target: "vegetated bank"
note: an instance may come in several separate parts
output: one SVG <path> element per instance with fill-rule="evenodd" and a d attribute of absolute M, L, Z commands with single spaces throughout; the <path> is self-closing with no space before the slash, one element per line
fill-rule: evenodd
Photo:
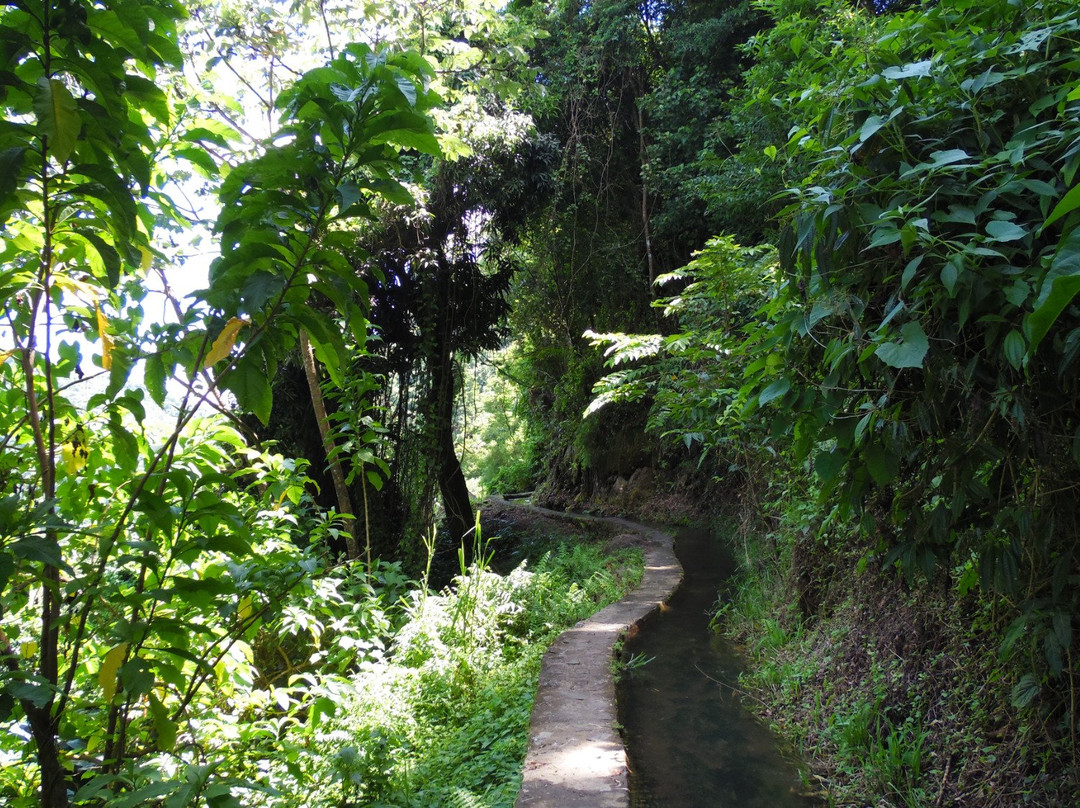
<path fill-rule="evenodd" d="M 1065 724 L 1067 704 L 1017 710 L 1014 691 L 1025 675 L 1027 661 L 1010 653 L 1018 638 L 1013 609 L 972 589 L 961 594 L 942 577 L 908 582 L 893 564 L 856 553 L 840 534 L 816 538 L 807 531 L 806 484 L 768 488 L 768 500 L 757 499 L 734 477 L 729 488 L 716 481 L 705 500 L 689 500 L 674 492 L 678 475 L 647 469 L 636 477 L 666 480 L 651 492 L 638 484 L 628 499 L 625 479 L 582 508 L 641 519 L 670 517 L 708 524 L 741 525 L 729 541 L 739 569 L 729 587 L 731 599 L 719 607 L 711 626 L 729 637 L 746 662 L 739 684 L 746 709 L 757 714 L 805 767 L 805 791 L 837 806 L 1033 805 L 1060 808 L 1076 804 L 1075 765 Z"/>
<path fill-rule="evenodd" d="M 1076 365 L 1080 352 L 1080 191 L 1080 94 L 1075 54 L 1080 22 L 1072 2 L 971 2 L 856 4 L 811 0 L 773 0 L 764 5 L 772 25 L 755 39 L 735 121 L 754 119 L 730 165 L 782 176 L 775 234 L 747 248 L 727 234 L 713 238 L 688 266 L 658 278 L 669 291 L 661 334 L 593 334 L 607 349 L 613 372 L 594 391 L 606 425 L 633 418 L 685 445 L 687 459 L 726 484 L 745 526 L 742 594 L 724 616 L 729 629 L 744 640 L 756 669 L 746 684 L 766 704 L 763 713 L 799 746 L 838 805 L 1073 805 L 1078 802 L 1076 626 L 1080 613 L 1080 564 L 1076 478 L 1080 452 Z M 625 501 L 635 476 L 682 481 L 661 452 L 638 453 L 638 467 L 603 468 L 581 450 L 574 472 L 597 492 Z M 586 451 L 606 438 L 598 427 Z M 718 202 L 730 191 L 709 185 Z"/>

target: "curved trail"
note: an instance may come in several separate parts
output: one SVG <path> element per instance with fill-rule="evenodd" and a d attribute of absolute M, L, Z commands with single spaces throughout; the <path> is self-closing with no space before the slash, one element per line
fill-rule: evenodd
<path fill-rule="evenodd" d="M 628 773 L 625 747 L 616 726 L 617 715 L 611 663 L 617 638 L 667 600 L 682 579 L 682 569 L 673 551 L 672 535 L 623 519 L 582 516 L 526 505 L 518 506 L 556 517 L 603 521 L 644 537 L 645 570 L 641 584 L 631 593 L 560 635 L 543 657 L 539 686 L 531 717 L 530 742 L 524 766 L 523 782 L 514 808 L 629 808 Z"/>

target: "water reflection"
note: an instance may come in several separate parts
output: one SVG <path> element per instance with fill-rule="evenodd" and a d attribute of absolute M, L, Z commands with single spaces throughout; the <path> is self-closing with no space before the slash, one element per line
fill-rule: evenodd
<path fill-rule="evenodd" d="M 807 808 L 820 803 L 801 795 L 802 785 L 793 765 L 779 755 L 773 735 L 741 707 L 730 686 L 736 684 L 740 663 L 730 644 L 709 630 L 709 612 L 715 603 L 718 586 L 733 572 L 733 561 L 725 549 L 704 530 L 684 530 L 678 534 L 675 548 L 685 571 L 684 581 L 665 609 L 650 616 L 626 646 L 626 652 L 654 659 L 624 678 L 619 688 L 619 712 L 627 744 L 631 770 L 631 803 L 634 808 Z"/>

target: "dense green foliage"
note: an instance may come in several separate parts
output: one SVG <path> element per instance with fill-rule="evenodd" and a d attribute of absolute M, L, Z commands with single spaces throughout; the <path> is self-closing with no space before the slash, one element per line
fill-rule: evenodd
<path fill-rule="evenodd" d="M 549 633 L 618 588 L 584 550 L 500 578 L 463 556 L 457 584 L 437 596 L 426 591 L 440 515 L 454 546 L 475 525 L 467 477 L 489 488 L 538 488 L 551 502 L 604 501 L 619 486 L 728 489 L 766 536 L 744 544 L 746 591 L 729 612 L 761 664 L 752 683 L 800 717 L 799 739 L 828 756 L 843 800 L 874 794 L 914 805 L 972 792 L 995 754 L 1007 755 L 1021 782 L 979 799 L 1053 801 L 1052 782 L 1075 771 L 1079 568 L 1075 479 L 1080 462 L 1077 360 L 1080 353 L 1080 21 L 1070 0 L 856 3 L 839 0 L 593 0 L 271 4 L 12 0 L 0 6 L 0 278 L 5 312 L 0 327 L 0 794 L 11 804 L 237 805 L 294 803 L 317 782 L 325 804 L 506 804 L 511 796 L 530 679 Z M 185 298 L 171 292 L 203 238 L 215 246 L 204 288 Z M 903 626 L 865 611 L 880 591 L 891 593 Z M 565 567 L 593 570 L 576 590 Z M 428 571 L 411 585 L 400 567 Z M 462 762 L 477 743 L 490 754 Z"/>
<path fill-rule="evenodd" d="M 330 562 L 325 541 L 342 527 L 329 515 L 310 510 L 308 481 L 293 462 L 260 450 L 225 422 L 196 417 L 201 404 L 227 405 L 221 391 L 230 391 L 242 408 L 265 420 L 272 404 L 268 377 L 291 347 L 306 340 L 333 379 L 350 354 L 340 321 L 362 347 L 366 322 L 351 297 L 363 288 L 349 259 L 357 242 L 346 226 L 369 213 L 373 197 L 407 197 L 395 174 L 401 150 L 439 152 L 428 110 L 439 99 L 429 88 L 432 68 L 418 55 L 352 45 L 275 97 L 283 121 L 272 143 L 232 167 L 219 192 L 225 207 L 216 225 L 222 256 L 211 269 L 208 286 L 188 308 L 164 292 L 174 318 L 145 323 L 146 278 L 169 260 L 154 227 L 182 231 L 189 222 L 164 189 L 178 160 L 213 181 L 235 131 L 219 121 L 200 120 L 198 108 L 170 86 L 182 65 L 177 29 L 184 10 L 175 4 L 126 4 L 122 12 L 77 2 L 60 7 L 30 3 L 3 7 L 3 123 L 0 129 L 4 239 L 3 470 L 0 639 L 4 687 L 0 708 L 10 724 L 3 737 L 5 796 L 55 807 L 76 802 L 134 804 L 168 797 L 169 804 L 235 804 L 229 772 L 215 775 L 216 759 L 186 732 L 239 683 L 251 635 L 282 620 L 288 592 L 313 586 Z M 164 405 L 171 390 L 171 427 L 149 431 L 145 408 Z M 136 362 L 142 365 L 143 385 L 128 384 Z"/>
<path fill-rule="evenodd" d="M 683 265 L 726 220 L 711 211 L 705 191 L 716 172 L 716 163 L 700 155 L 734 148 L 731 127 L 715 117 L 736 84 L 744 55 L 735 47 L 757 29 L 762 19 L 748 3 L 727 1 L 661 3 L 608 1 L 591 3 L 559 2 L 542 8 L 550 36 L 538 42 L 532 57 L 543 93 L 528 105 L 540 132 L 558 146 L 561 157 L 540 205 L 524 232 L 522 268 L 515 283 L 511 321 L 522 359 L 511 373 L 528 387 L 523 406 L 529 434 L 546 460 L 536 481 L 550 501 L 564 503 L 598 494 L 614 480 L 650 463 L 657 446 L 642 435 L 645 408 L 581 420 L 592 386 L 602 374 L 600 358 L 583 335 L 585 331 L 639 331 L 662 326 L 651 307 L 654 279 Z M 761 231 L 758 211 L 746 230 Z"/>
<path fill-rule="evenodd" d="M 853 607 L 834 587 L 841 580 L 860 592 L 859 576 L 898 572 L 920 595 L 919 619 L 954 617 L 951 599 L 972 613 L 970 623 L 950 624 L 949 647 L 974 646 L 1001 659 L 979 670 L 1003 686 L 1012 710 L 1038 717 L 1042 728 L 1027 741 L 1049 751 L 1043 759 L 1017 758 L 1017 770 L 1056 772 L 1075 756 L 1075 622 L 1080 612 L 1076 498 L 1078 412 L 1074 370 L 1079 336 L 1075 305 L 1080 209 L 1074 187 L 1080 162 L 1080 84 L 1075 57 L 1079 23 L 1071 3 L 953 1 L 877 16 L 841 3 L 766 3 L 776 25 L 750 45 L 756 63 L 745 75 L 741 114 L 760 117 L 734 162 L 752 171 L 762 158 L 778 166 L 773 190 L 783 202 L 773 246 L 745 250 L 726 237 L 715 239 L 687 268 L 660 280 L 679 284 L 665 311 L 680 318 L 672 336 L 594 335 L 621 369 L 598 388 L 597 405 L 649 396 L 653 425 L 722 455 L 745 472 L 756 502 L 771 502 L 781 516 L 780 556 L 767 563 L 789 583 L 765 588 L 771 597 L 788 599 L 795 583 L 796 619 L 823 618 Z M 943 704 L 896 678 L 866 709 L 892 711 L 868 729 L 878 745 L 891 733 L 924 732 L 920 721 Z M 914 805 L 933 791 L 918 776 L 901 790 Z M 981 696 L 959 712 L 975 721 L 989 721 Z M 983 724 L 962 746 L 970 751 L 989 728 Z M 949 768 L 938 756 L 934 775 L 948 781 Z M 1026 785 L 1045 796 L 1046 781 L 1035 778 Z M 825 676 L 809 657 L 809 677 Z M 927 651 L 916 647 L 902 666 Z"/>

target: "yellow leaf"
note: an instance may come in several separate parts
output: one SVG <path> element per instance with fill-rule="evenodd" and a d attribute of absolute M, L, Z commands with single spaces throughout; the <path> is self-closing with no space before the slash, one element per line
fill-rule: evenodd
<path fill-rule="evenodd" d="M 62 461 L 66 472 L 70 475 L 76 475 L 86 465 L 87 454 L 85 449 L 67 442 L 62 448 Z"/>
<path fill-rule="evenodd" d="M 247 324 L 247 320 L 233 316 L 228 322 L 213 344 L 203 363 L 202 368 L 208 368 L 229 355 L 237 340 L 240 329 Z"/>
<path fill-rule="evenodd" d="M 141 260 L 140 269 L 145 272 L 151 268 L 153 259 L 153 253 L 148 249 L 140 245 L 138 248 L 141 254 Z"/>
<path fill-rule="evenodd" d="M 5 351 L 0 352 L 0 363 L 5 362 L 9 358 L 16 354 L 18 351 L 16 348 L 11 350 Z"/>
<path fill-rule="evenodd" d="M 84 301 L 88 301 L 96 296 L 97 290 L 94 286 L 86 282 L 65 274 L 57 274 L 52 277 L 53 285 L 63 291 L 82 297 Z"/>
<path fill-rule="evenodd" d="M 85 430 L 79 425 L 62 447 L 62 461 L 66 471 L 70 475 L 75 475 L 85 467 L 89 457 L 89 452 Z"/>
<path fill-rule="evenodd" d="M 116 693 L 116 678 L 118 670 L 125 658 L 129 643 L 122 643 L 110 649 L 106 654 L 98 673 L 98 680 L 104 692 L 106 706 L 110 705 Z"/>
<path fill-rule="evenodd" d="M 97 326 L 102 342 L 102 368 L 108 371 L 111 367 L 111 354 L 114 342 L 112 338 L 107 332 L 108 321 L 103 314 L 99 306 L 95 301 L 95 307 Z"/>
<path fill-rule="evenodd" d="M 169 717 L 168 710 L 153 692 L 148 693 L 151 716 L 157 735 L 157 746 L 159 750 L 169 752 L 175 747 L 177 734 L 177 725 Z"/>
<path fill-rule="evenodd" d="M 249 595 L 245 595 L 240 601 L 238 605 L 238 614 L 242 621 L 247 621 L 252 616 L 253 612 L 252 600 Z"/>

